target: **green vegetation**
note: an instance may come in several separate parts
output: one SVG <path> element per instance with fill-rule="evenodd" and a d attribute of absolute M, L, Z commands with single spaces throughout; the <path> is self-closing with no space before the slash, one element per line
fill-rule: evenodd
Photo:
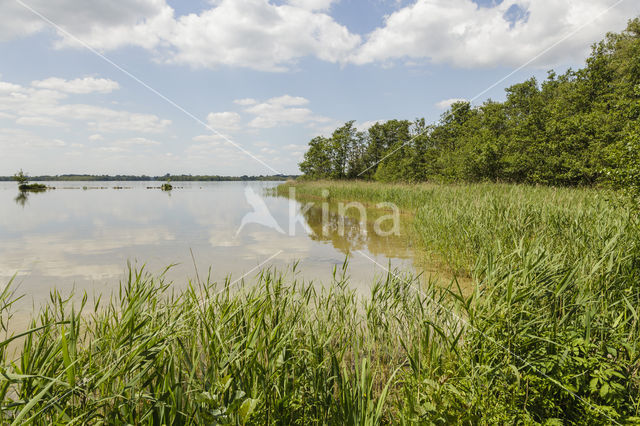
<path fill-rule="evenodd" d="M 221 287 L 211 284 L 195 285 L 179 296 L 172 295 L 169 283 L 135 272 L 110 302 L 91 313 L 75 310 L 57 293 L 52 293 L 50 304 L 41 310 L 24 338 L 19 361 L 8 365 L 7 340 L 1 344 L 4 368 L 0 387 L 3 404 L 3 422 L 43 424 L 80 423 L 132 424 L 220 424 L 317 422 L 363 424 L 376 424 L 381 419 L 389 419 L 391 403 L 385 396 L 392 386 L 397 395 L 399 385 L 392 369 L 401 366 L 407 359 L 395 345 L 403 324 L 426 314 L 418 300 L 407 297 L 411 291 L 408 281 L 391 278 L 377 285 L 373 300 L 360 305 L 345 278 L 337 274 L 332 287 L 322 290 L 269 271 L 263 271 L 256 285 L 238 292 L 227 283 Z M 413 326 L 411 339 L 417 338 L 430 345 L 440 341 L 438 335 L 425 335 Z M 9 327 L 6 318 L 13 296 L 6 290 L 2 296 L 3 327 Z M 386 323 L 385 316 L 394 310 L 398 313 L 398 324 Z M 395 294 L 406 294 L 403 298 L 392 299 Z"/>
<path fill-rule="evenodd" d="M 412 389 L 424 400 L 419 412 L 432 421 L 439 417 L 443 422 L 480 421 L 484 424 L 542 422 L 557 418 L 569 424 L 602 424 L 640 421 L 640 336 L 638 312 L 640 299 L 640 224 L 634 210 L 615 202 L 616 193 L 604 190 L 499 184 L 419 185 L 333 181 L 288 183 L 279 187 L 278 192 L 286 197 L 292 184 L 296 189 L 296 196 L 321 199 L 323 190 L 329 190 L 329 200 L 355 200 L 367 203 L 392 202 L 414 214 L 414 232 L 429 262 L 473 279 L 474 287 L 468 292 L 454 291 L 440 300 L 469 322 L 460 335 L 447 335 L 451 342 L 458 338 L 459 346 L 450 348 L 464 365 L 463 372 L 456 367 L 442 367 Z M 434 366 L 407 347 L 412 364 Z"/>
<path fill-rule="evenodd" d="M 593 48 L 584 68 L 559 75 L 552 71 L 541 85 L 534 78 L 507 88 L 505 102 L 488 101 L 477 107 L 465 102 L 454 103 L 435 125 L 427 125 L 424 119 L 386 121 L 359 133 L 351 120 L 328 137 L 314 137 L 301 165 L 304 181 L 279 187 L 278 192 L 286 196 L 290 185 L 296 185 L 296 196 L 319 197 L 328 188 L 331 200 L 393 203 L 414 213 L 414 233 L 425 252 L 426 261 L 474 281 L 470 294 L 462 291 L 445 293 L 440 301 L 468 324 L 434 328 L 445 341 L 436 349 L 421 350 L 402 342 L 412 374 L 402 367 L 397 375 L 413 396 L 405 395 L 394 420 L 412 420 L 428 423 L 543 424 L 640 424 L 640 221 L 637 202 L 640 197 L 640 19 L 634 19 L 622 34 L 610 34 Z M 363 181 L 391 182 L 436 182 L 448 184 L 393 185 Z M 430 357 L 432 353 L 457 359 L 452 365 Z M 626 203 L 620 192 L 630 195 L 636 203 Z M 434 324 L 428 320 L 421 326 L 427 330 Z M 309 182 L 318 179 L 332 179 L 326 182 Z"/>
<path fill-rule="evenodd" d="M 364 132 L 357 132 L 352 121 L 335 131 L 331 137 L 317 137 L 309 142 L 309 148 L 300 167 L 308 179 L 338 179 L 353 178 L 411 182 L 432 181 L 487 181 L 570 186 L 604 184 L 621 187 L 635 194 L 640 192 L 640 19 L 634 19 L 622 34 L 608 34 L 605 40 L 594 46 L 585 68 L 576 71 L 571 69 L 561 75 L 551 72 L 541 85 L 534 78 L 507 88 L 505 102 L 487 101 L 476 108 L 465 102 L 455 103 L 436 124 L 426 125 L 424 118 L 413 121 L 395 120 L 376 124 Z"/>
<path fill-rule="evenodd" d="M 640 423 L 640 339 L 638 309 L 640 305 L 640 229 L 637 203 L 625 204 L 619 192 L 566 187 L 594 187 L 620 189 L 638 202 L 640 198 L 640 19 L 634 19 L 622 34 L 610 34 L 593 48 L 584 68 L 559 75 L 552 71 L 541 85 L 534 78 L 507 88 L 505 102 L 488 101 L 474 108 L 467 102 L 454 103 L 435 125 L 427 125 L 424 119 L 386 121 L 359 133 L 351 120 L 330 136 L 313 138 L 300 166 L 306 180 L 333 179 L 329 182 L 302 182 L 295 184 L 298 196 L 320 197 L 327 188 L 331 199 L 370 202 L 391 202 L 414 213 L 413 229 L 428 261 L 474 282 L 471 294 L 450 292 L 441 299 L 469 324 L 439 331 L 446 341 L 438 350 L 458 356 L 455 366 L 441 364 L 404 345 L 409 365 L 424 368 L 402 383 L 418 397 L 402 399 L 414 409 L 406 418 L 403 405 L 401 418 L 435 423 L 480 422 L 485 424 L 542 423 L 595 424 Z M 375 180 L 381 182 L 468 182 L 463 185 L 353 183 L 346 179 Z M 536 186 L 478 183 L 487 181 L 543 185 Z M 289 184 L 277 189 L 283 195 L 288 194 Z"/>
<path fill-rule="evenodd" d="M 29 179 L 24 173 L 21 169 L 20 171 L 16 173 L 13 177 L 13 179 L 17 182 L 19 186 L 27 185 L 29 180 Z"/>
<path fill-rule="evenodd" d="M 606 191 L 486 184 L 464 185 L 397 185 L 374 183 L 295 183 L 298 195 L 315 196 L 328 187 L 331 200 L 392 201 L 415 213 L 415 229 L 429 255 L 474 278 L 474 288 L 463 291 L 454 282 L 447 288 L 396 272 L 381 275 L 368 297 L 358 297 L 341 268 L 335 271 L 333 281 L 323 286 L 299 281 L 295 272 L 262 271 L 255 281 L 235 289 L 229 281 L 219 284 L 192 282 L 183 293 L 176 293 L 171 284 L 140 272 L 132 273 L 111 300 L 75 307 L 55 291 L 25 332 L 0 343 L 3 370 L 0 379 L 1 412 L 5 423 L 208 424 L 460 424 L 604 424 L 640 422 L 640 225 L 625 207 L 615 207 Z M 13 331 L 10 312 L 14 295 L 6 288 L 0 299 L 0 326 Z M 8 347 L 20 341 L 20 357 L 12 363 Z M 278 190 L 287 195 L 288 184 Z"/>
<path fill-rule="evenodd" d="M 164 191 L 170 191 L 174 188 L 173 187 L 170 182 L 171 182 L 171 179 L 169 177 L 166 182 L 161 186 L 161 190 Z"/>
<path fill-rule="evenodd" d="M 584 188 L 553 188 L 542 186 L 480 183 L 474 184 L 393 184 L 373 182 L 326 181 L 301 181 L 281 185 L 276 189 L 279 195 L 288 196 L 290 186 L 295 188 L 297 197 L 322 198 L 322 191 L 328 191 L 330 200 L 358 201 L 368 203 L 390 202 L 407 212 L 414 213 L 414 232 L 423 242 L 422 247 L 430 257 L 459 273 L 470 274 L 478 261 L 489 256 L 503 255 L 522 246 L 526 248 L 541 246 L 552 252 L 563 253 L 568 265 L 601 251 L 603 242 L 618 233 L 626 233 L 627 238 L 634 238 L 635 213 L 615 201 L 620 197 L 612 190 Z M 594 263 L 587 259 L 586 264 Z"/>
<path fill-rule="evenodd" d="M 635 197 L 640 191 L 640 22 L 636 18 L 622 34 L 611 34 L 594 48 L 585 68 L 558 76 L 553 71 L 541 86 L 533 79 L 508 88 L 505 103 L 489 101 L 478 107 L 457 103 L 437 124 L 392 120 L 359 133 L 350 121 L 328 137 L 313 138 L 301 167 L 307 179 L 350 179 L 359 177 L 381 181 L 465 181 L 477 183 L 439 185 L 333 181 L 287 183 L 275 191 L 286 196 L 294 184 L 298 196 L 321 197 L 326 188 L 332 201 L 392 202 L 413 214 L 413 231 L 426 260 L 473 281 L 465 290 L 455 280 L 447 287 L 393 270 L 375 282 L 368 297 L 358 297 L 343 270 L 335 269 L 333 281 L 323 286 L 298 280 L 295 266 L 287 274 L 264 269 L 254 282 L 235 288 L 232 283 L 190 282 L 187 290 L 179 294 L 163 279 L 132 271 L 115 296 L 89 305 L 86 296 L 78 307 L 55 291 L 23 333 L 16 333 L 10 317 L 15 299 L 11 283 L 0 295 L 0 326 L 9 337 L 1 342 L 0 411 L 3 423 L 24 424 L 100 423 L 105 424 L 350 424 L 640 424 L 640 218 L 636 207 L 621 202 L 620 192 L 584 186 L 620 187 Z M 19 346 L 15 362 L 9 347 Z M 528 186 L 523 183 L 563 186 Z"/>
<path fill-rule="evenodd" d="M 41 192 L 47 189 L 46 185 L 34 183 L 35 184 L 29 184 L 29 180 L 28 175 L 27 177 L 21 169 L 20 171 L 13 176 L 13 180 L 17 182 L 19 190 L 23 193 L 26 192 Z"/>

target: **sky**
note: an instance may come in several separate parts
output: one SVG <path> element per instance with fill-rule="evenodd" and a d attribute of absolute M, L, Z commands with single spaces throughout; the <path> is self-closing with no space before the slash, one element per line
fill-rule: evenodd
<path fill-rule="evenodd" d="M 423 118 L 435 123 L 454 100 L 469 100 L 476 106 L 489 99 L 504 100 L 504 88 L 534 76 L 542 80 L 551 68 L 559 72 L 583 66 L 592 44 L 602 39 L 608 31 L 622 32 L 628 20 L 640 15 L 640 3 L 635 0 L 126 0 L 2 0 L 0 10 L 0 175 L 13 175 L 19 168 L 31 175 L 72 173 L 161 175 L 171 173 L 234 175 L 296 174 L 308 141 L 354 119 L 362 131 L 378 120 Z"/>

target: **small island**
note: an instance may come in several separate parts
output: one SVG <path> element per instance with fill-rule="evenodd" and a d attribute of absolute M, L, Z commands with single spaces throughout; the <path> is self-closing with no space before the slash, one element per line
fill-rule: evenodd
<path fill-rule="evenodd" d="M 29 183 L 29 179 L 21 169 L 20 171 L 13 176 L 14 180 L 18 183 L 18 187 L 21 192 L 42 192 L 48 189 L 46 185 L 37 183 Z"/>
<path fill-rule="evenodd" d="M 164 191 L 170 191 L 174 188 L 173 187 L 170 182 L 172 182 L 171 181 L 170 177 L 161 187 L 161 190 Z"/>

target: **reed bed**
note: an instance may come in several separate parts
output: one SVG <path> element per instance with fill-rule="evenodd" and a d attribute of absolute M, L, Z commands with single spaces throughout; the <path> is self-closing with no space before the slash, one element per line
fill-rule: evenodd
<path fill-rule="evenodd" d="M 454 280 L 447 288 L 395 270 L 372 283 L 370 296 L 362 297 L 351 289 L 345 267 L 335 269 L 332 282 L 322 284 L 300 281 L 294 270 L 265 270 L 236 289 L 228 282 L 191 282 L 188 291 L 173 293 L 170 282 L 134 270 L 111 298 L 73 306 L 72 300 L 52 291 L 50 302 L 37 313 L 27 332 L 5 339 L 0 345 L 3 366 L 0 387 L 3 424 L 352 424 L 631 424 L 640 422 L 640 334 L 638 328 L 640 297 L 640 231 L 633 213 L 608 201 L 608 193 L 595 191 L 484 185 L 397 187 L 395 197 L 404 208 L 415 206 L 415 229 L 428 253 L 436 253 L 475 277 L 471 294 L 461 291 Z M 329 187 L 331 197 L 384 202 L 396 187 L 341 182 Z M 15 297 L 9 285 L 0 298 L 1 327 L 11 331 L 11 307 Z M 297 184 L 298 192 L 321 193 L 320 184 Z M 14 360 L 7 348 L 16 338 L 22 339 L 19 355 Z M 452 240 L 433 245 L 436 240 L 451 236 Z"/>
<path fill-rule="evenodd" d="M 401 185 L 366 182 L 325 182 L 289 183 L 278 188 L 278 194 L 287 195 L 292 185 L 298 196 L 324 197 L 330 200 L 357 200 L 370 203 L 391 202 L 414 214 L 412 225 L 427 262 L 437 262 L 459 275 L 473 277 L 474 290 L 467 298 L 459 297 L 462 307 L 460 312 L 471 322 L 479 321 L 476 331 L 467 339 L 477 339 L 473 352 L 476 357 L 480 348 L 494 347 L 496 357 L 508 356 L 515 370 L 527 363 L 537 374 L 527 378 L 523 412 L 544 412 L 535 420 L 540 422 L 553 418 L 584 423 L 581 419 L 591 419 L 583 410 L 561 409 L 560 405 L 571 406 L 568 400 L 590 401 L 593 396 L 597 402 L 584 406 L 595 412 L 609 411 L 599 422 L 612 423 L 617 415 L 637 416 L 640 397 L 638 389 L 639 375 L 640 339 L 637 316 L 640 305 L 640 227 L 637 210 L 609 190 L 586 188 L 557 188 L 485 183 L 457 185 Z M 549 387 L 531 392 L 531 383 L 538 379 Z M 628 398 L 624 409 L 613 402 L 618 397 Z M 524 407 L 537 397 L 538 409 Z M 523 375 L 517 374 L 517 387 L 522 386 Z M 609 382 L 600 375 L 605 372 Z M 611 394 L 615 386 L 617 396 Z M 484 411 L 480 418 L 487 419 Z"/>
<path fill-rule="evenodd" d="M 401 403 L 398 397 L 408 360 L 402 346 L 433 352 L 435 362 L 452 363 L 449 352 L 439 350 L 446 338 L 430 330 L 431 319 L 421 328 L 415 320 L 427 321 L 427 309 L 434 315 L 443 308 L 431 306 L 425 295 L 413 293 L 414 280 L 390 275 L 373 286 L 371 299 L 359 299 L 342 271 L 336 270 L 332 284 L 322 287 L 297 281 L 288 275 L 264 269 L 252 284 L 232 289 L 229 284 L 192 283 L 190 290 L 175 295 L 164 278 L 133 271 L 109 303 L 97 301 L 86 315 L 87 300 L 77 307 L 55 291 L 26 331 L 2 342 L 3 369 L 1 390 L 3 422 L 17 424 L 251 424 L 277 423 L 378 424 L 392 421 L 391 405 Z M 10 362 L 7 347 L 14 338 L 24 338 L 17 360 Z M 9 329 L 12 294 L 4 292 L 3 326 Z M 433 289 L 431 295 L 444 291 Z"/>

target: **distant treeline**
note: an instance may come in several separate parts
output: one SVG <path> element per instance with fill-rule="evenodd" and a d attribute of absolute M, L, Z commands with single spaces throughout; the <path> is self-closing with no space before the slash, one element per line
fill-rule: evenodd
<path fill-rule="evenodd" d="M 332 137 L 317 137 L 312 139 L 300 167 L 305 176 L 312 179 L 373 179 L 381 181 L 494 181 L 571 186 L 610 182 L 629 187 L 640 185 L 640 18 L 629 22 L 627 29 L 619 34 L 608 34 L 605 40 L 594 45 L 583 69 L 569 70 L 560 76 L 551 70 L 542 85 L 534 78 L 506 89 L 506 102 L 488 101 L 477 107 L 463 101 L 453 104 L 437 123 L 429 125 L 423 120 L 392 120 L 374 125 L 364 132 L 358 132 L 352 120 L 333 132 Z"/>
<path fill-rule="evenodd" d="M 163 181 L 169 179 L 176 182 L 187 181 L 283 181 L 299 177 L 294 175 L 283 175 L 235 176 L 201 175 L 173 175 L 167 174 L 162 176 L 130 175 L 89 175 L 67 174 L 59 175 L 32 176 L 28 178 L 32 181 Z M 11 181 L 15 179 L 11 176 L 1 176 L 0 181 Z"/>

